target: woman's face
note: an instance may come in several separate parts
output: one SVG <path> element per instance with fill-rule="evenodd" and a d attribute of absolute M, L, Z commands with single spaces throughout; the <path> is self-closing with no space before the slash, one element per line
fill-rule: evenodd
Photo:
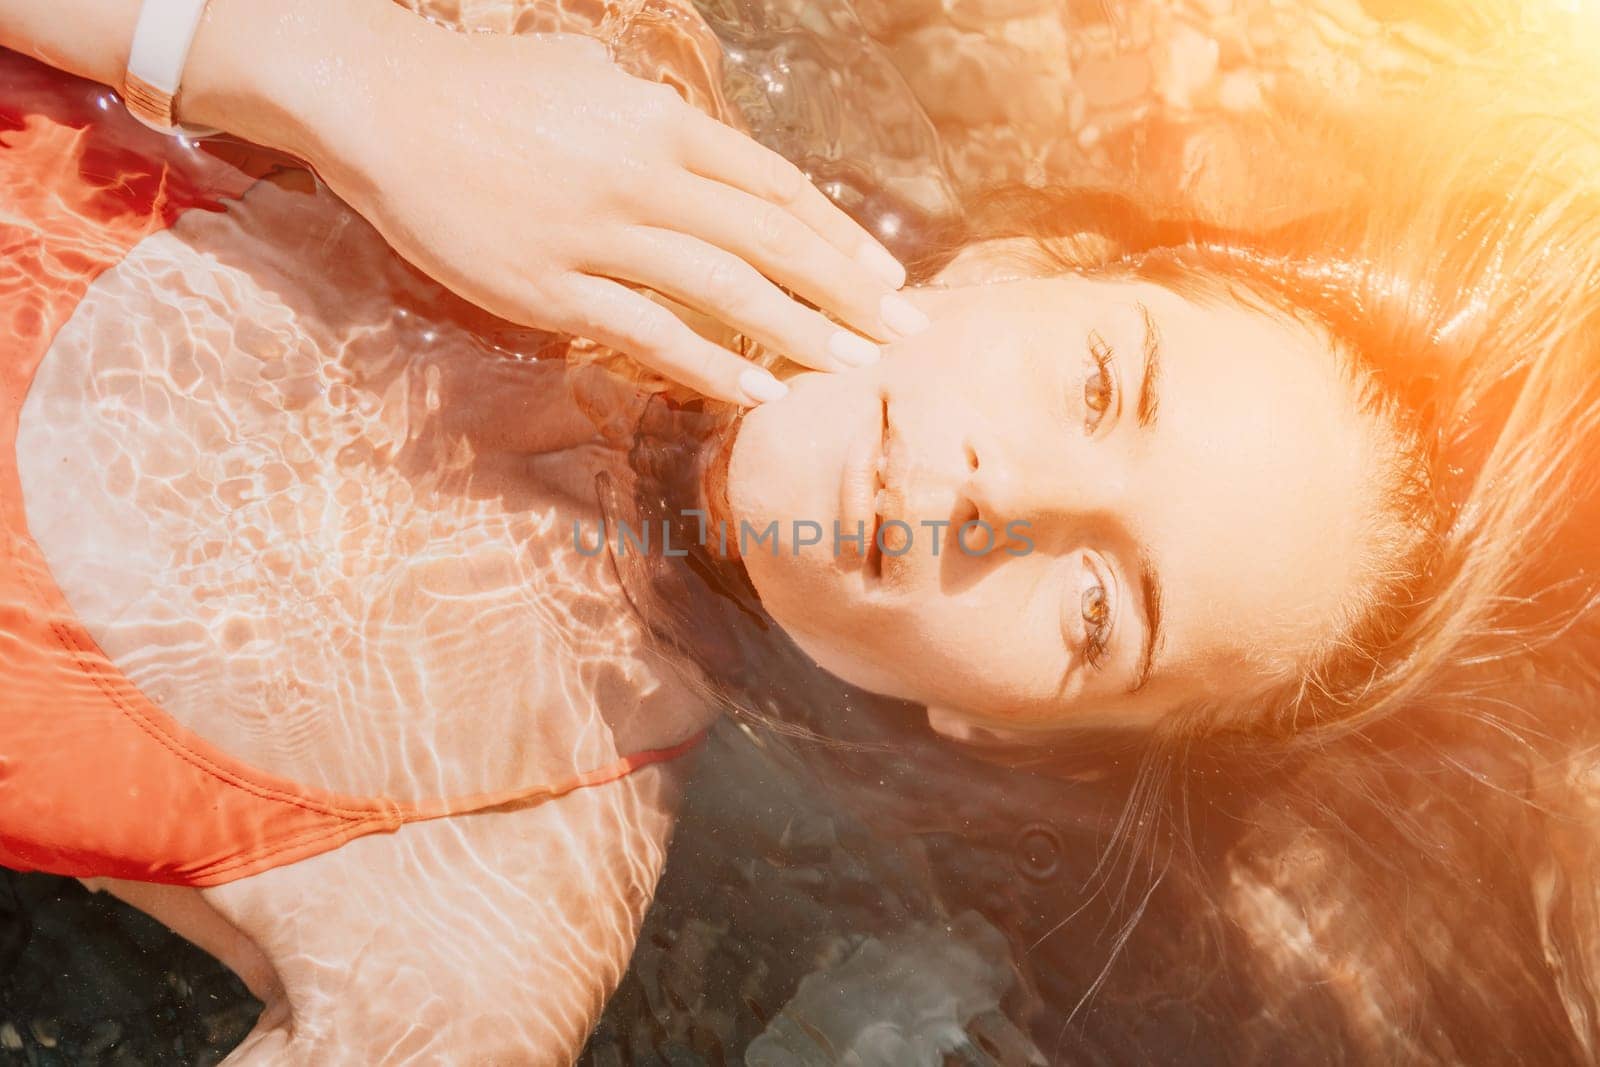
<path fill-rule="evenodd" d="M 878 365 L 847 373 L 809 373 L 792 380 L 790 394 L 747 415 L 733 447 L 728 475 L 729 540 L 740 536 L 747 571 L 771 615 L 822 667 L 862 688 L 928 705 L 937 723 L 1010 735 L 1068 725 L 1147 724 L 1196 699 L 1247 695 L 1288 677 L 1312 650 L 1333 637 L 1369 573 L 1384 438 L 1342 375 L 1329 338 L 1290 319 L 1225 299 L 1199 304 L 1153 283 L 1068 276 L 919 292 L 915 298 L 934 320 L 929 331 L 889 348 Z"/>

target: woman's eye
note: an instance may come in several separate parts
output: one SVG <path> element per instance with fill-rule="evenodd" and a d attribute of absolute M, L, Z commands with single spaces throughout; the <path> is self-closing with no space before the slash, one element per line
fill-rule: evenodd
<path fill-rule="evenodd" d="M 1104 659 L 1109 641 L 1110 625 L 1110 609 L 1108 593 L 1103 582 L 1090 571 L 1086 570 L 1086 575 L 1080 595 L 1080 609 L 1085 632 L 1084 654 L 1087 661 L 1096 668 L 1100 667 Z"/>
<path fill-rule="evenodd" d="M 1108 345 L 1097 335 L 1091 333 L 1089 348 L 1091 366 L 1083 387 L 1083 397 L 1085 412 L 1085 432 L 1092 434 L 1098 428 L 1106 413 L 1111 409 L 1115 396 L 1114 378 L 1110 371 L 1112 352 Z"/>

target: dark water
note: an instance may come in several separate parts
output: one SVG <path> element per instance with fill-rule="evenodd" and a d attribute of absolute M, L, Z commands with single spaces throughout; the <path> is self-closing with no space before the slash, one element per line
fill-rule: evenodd
<path fill-rule="evenodd" d="M 216 1064 L 249 1031 L 260 1007 L 230 971 L 147 916 L 104 895 L 87 893 L 75 880 L 0 871 L 0 1062 L 36 1065 L 119 1064 Z"/>

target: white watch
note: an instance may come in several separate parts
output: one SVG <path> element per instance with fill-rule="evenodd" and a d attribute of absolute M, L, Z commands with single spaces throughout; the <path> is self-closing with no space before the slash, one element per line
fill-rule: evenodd
<path fill-rule="evenodd" d="M 199 137 L 220 132 L 214 129 L 178 125 L 174 119 L 174 104 L 190 49 L 208 0 L 143 0 L 132 41 L 123 88 L 124 101 L 130 113 L 141 122 L 159 131 Z"/>

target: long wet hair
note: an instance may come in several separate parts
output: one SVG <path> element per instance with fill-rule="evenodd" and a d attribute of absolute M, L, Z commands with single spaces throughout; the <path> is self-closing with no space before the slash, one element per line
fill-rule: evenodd
<path fill-rule="evenodd" d="M 1323 169 L 1341 160 L 1348 180 L 1322 207 L 1270 229 L 1251 228 L 1248 212 L 1154 203 L 1098 189 L 1003 190 L 982 198 L 928 245 L 916 268 L 924 280 L 975 242 L 1008 238 L 1033 272 L 1129 273 L 1180 287 L 1203 279 L 1320 323 L 1357 361 L 1405 444 L 1387 499 L 1410 529 L 1359 617 L 1289 685 L 1240 707 L 1231 693 L 1176 713 L 1158 730 L 1081 732 L 1030 749 L 968 748 L 932 734 L 920 709 L 864 693 L 824 674 L 772 623 L 740 568 L 699 549 L 682 559 L 619 558 L 625 586 L 654 632 L 696 666 L 694 677 L 781 759 L 845 796 L 883 832 L 921 840 L 951 912 L 974 907 L 1009 934 L 1026 966 L 1034 1033 L 1052 1060 L 1122 1062 L 1212 1054 L 1232 1062 L 1475 1061 L 1510 1053 L 1537 1063 L 1593 1061 L 1600 1053 L 1600 630 L 1594 610 L 1600 576 L 1600 142 L 1582 120 L 1517 107 L 1496 88 L 1456 84 L 1423 125 L 1414 106 L 1325 124 Z M 726 447 L 723 414 L 664 402 L 652 405 L 633 449 L 639 492 L 604 502 L 613 512 L 671 522 L 696 500 L 708 448 Z M 1252 196 L 1293 197 L 1292 161 L 1261 160 Z"/>

